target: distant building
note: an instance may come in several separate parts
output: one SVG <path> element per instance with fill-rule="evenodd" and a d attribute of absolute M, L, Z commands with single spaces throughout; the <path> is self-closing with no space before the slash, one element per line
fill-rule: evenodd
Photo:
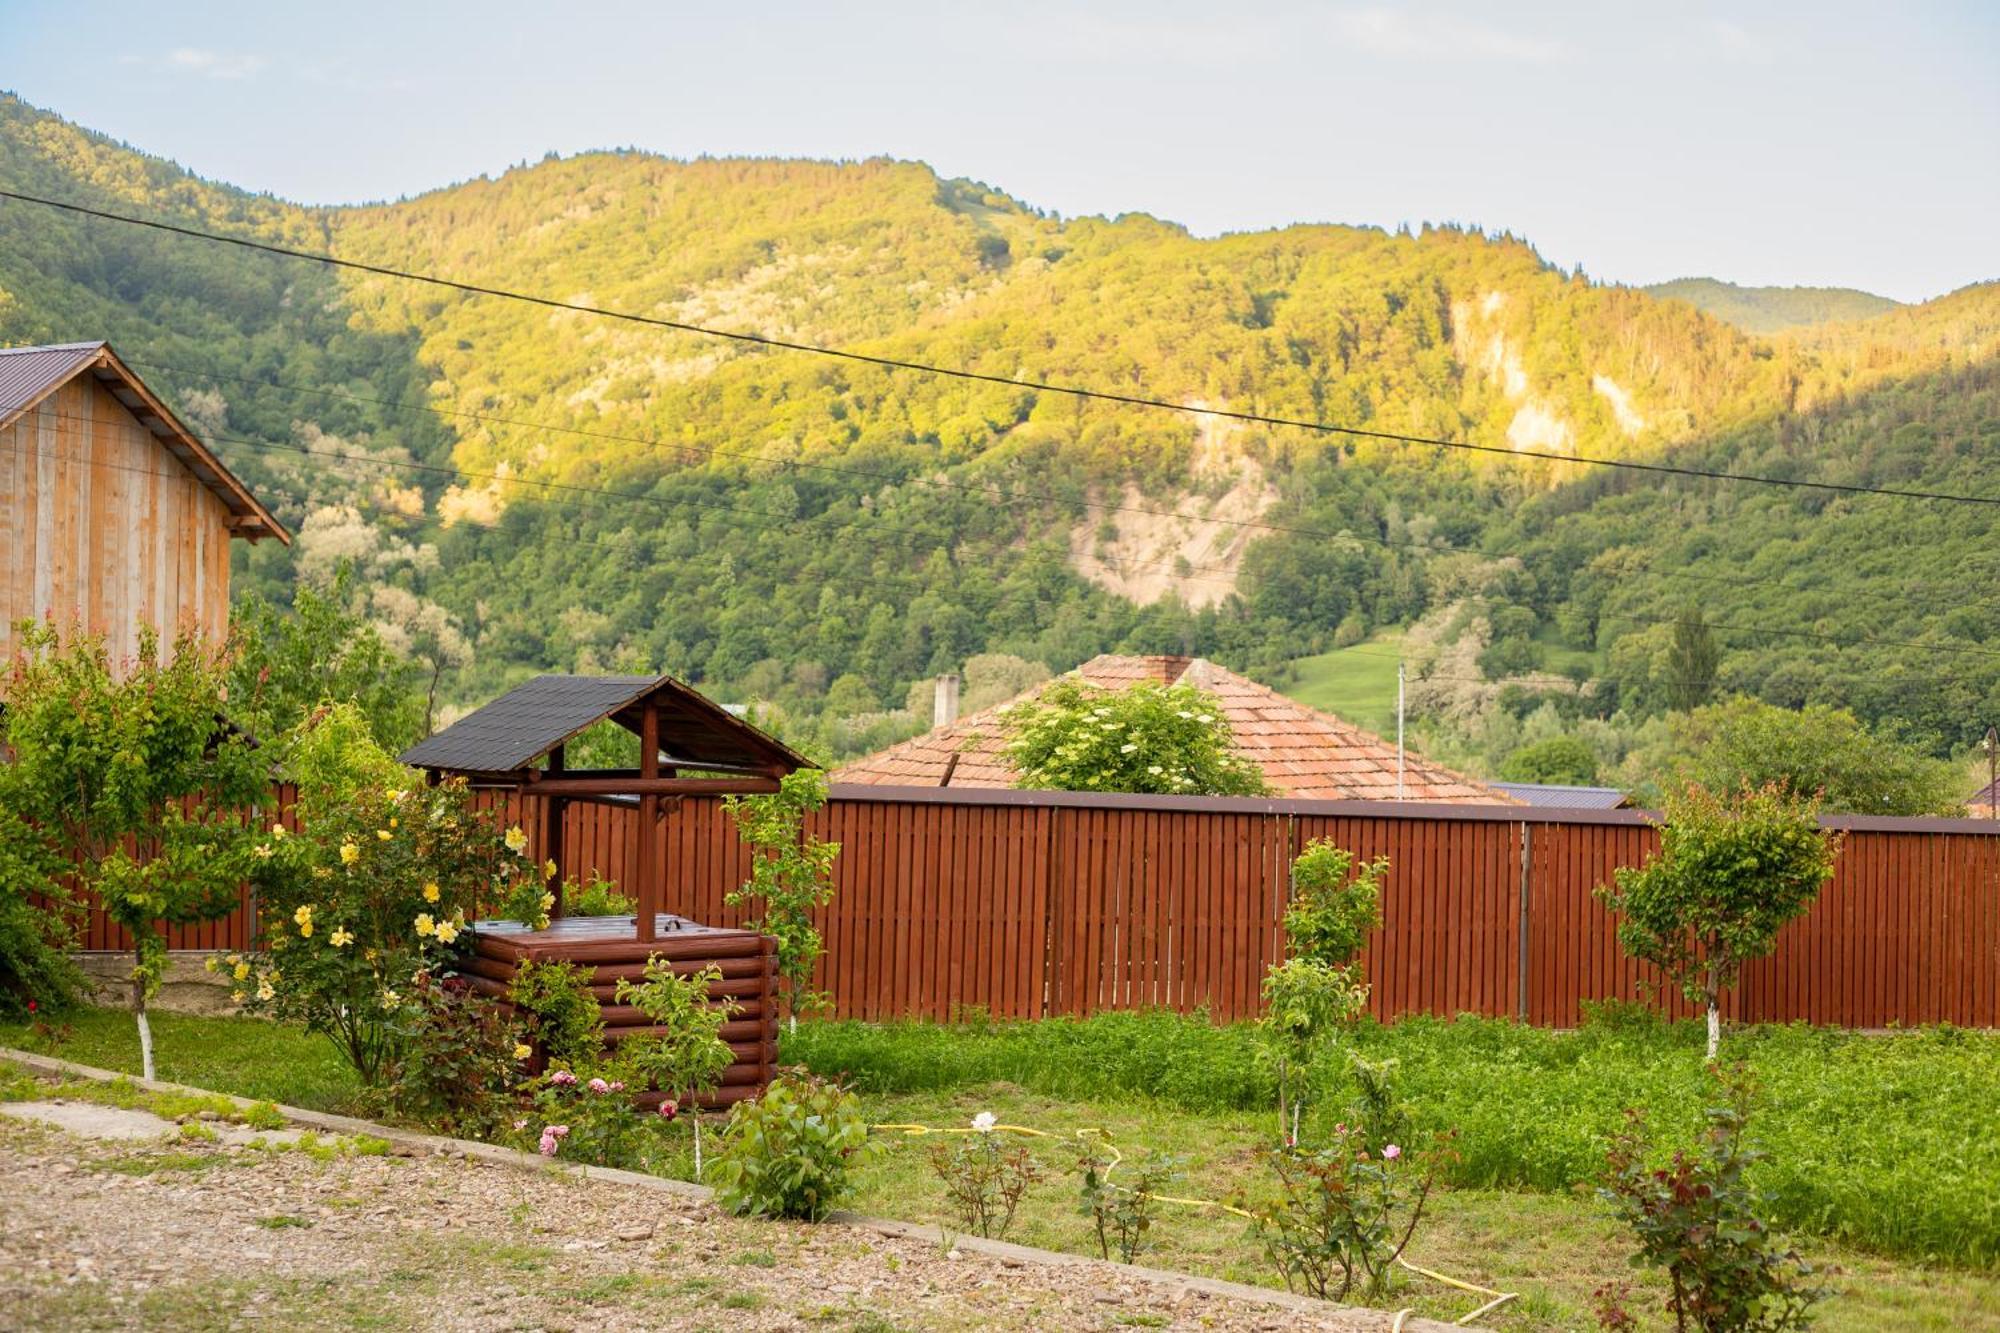
<path fill-rule="evenodd" d="M 1968 816 L 1978 818 L 1993 818 L 1995 814 L 1996 801 L 2000 801 L 2000 783 L 1992 783 L 1982 787 L 1966 799 Z"/>
<path fill-rule="evenodd" d="M 15 649 L 14 622 L 53 617 L 62 628 L 75 621 L 104 638 L 114 663 L 135 654 L 141 624 L 153 625 L 167 638 L 186 625 L 215 640 L 227 632 L 230 586 L 230 542 L 238 539 L 291 541 L 284 527 L 102 342 L 0 350 L 0 660 Z"/>
<path fill-rule="evenodd" d="M 1496 782 L 1491 785 L 1500 791 L 1530 806 L 1550 808 L 1593 809 L 1615 809 L 1628 807 L 1630 802 L 1626 794 L 1620 789 L 1575 785 Z"/>
<path fill-rule="evenodd" d="M 1194 685 L 1215 696 L 1232 728 L 1237 752 L 1260 769 L 1267 784 L 1279 794 L 1295 798 L 1395 800 L 1398 792 L 1395 744 L 1202 659 L 1174 656 L 1103 656 L 1081 665 L 1071 675 L 1098 687 L 1123 689 L 1143 681 Z M 961 788 L 1011 788 L 1018 777 L 1003 749 L 1008 736 L 1000 709 L 1032 699 L 1049 685 L 1045 682 L 1002 704 L 953 720 L 956 694 L 939 700 L 939 725 L 927 733 L 834 770 L 834 783 Z M 1514 803 L 1493 787 L 1413 755 L 1405 755 L 1401 795 L 1408 801 L 1479 804 Z"/>

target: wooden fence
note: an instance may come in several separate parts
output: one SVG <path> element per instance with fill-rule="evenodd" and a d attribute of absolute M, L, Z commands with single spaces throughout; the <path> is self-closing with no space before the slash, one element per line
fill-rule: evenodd
<path fill-rule="evenodd" d="M 845 1016 L 949 1018 L 971 1009 L 1013 1019 L 1143 1006 L 1206 1011 L 1224 1021 L 1254 1014 L 1263 970 L 1278 957 L 1289 862 L 1308 839 L 1328 837 L 1364 858 L 1389 857 L 1381 924 L 1365 953 L 1374 1013 L 1385 1019 L 1408 1013 L 1512 1015 L 1540 1025 L 1573 1026 L 1587 999 L 1647 999 L 1656 977 L 1619 950 L 1612 919 L 1591 895 L 1621 865 L 1639 865 L 1658 846 L 1655 830 L 1639 813 L 1393 803 L 1269 801 L 841 786 L 813 824 L 816 835 L 841 842 L 835 899 L 821 919 L 827 948 L 818 982 Z M 1726 1006 L 1733 1018 L 1875 1027 L 1931 1023 L 2000 1027 L 2000 824 L 1984 820 L 1829 818 L 1847 833 L 1834 877 L 1810 913 L 1784 930 L 1773 957 L 1751 964 Z M 723 901 L 748 875 L 748 859 L 718 799 L 688 797 L 669 810 L 653 831 L 668 878 L 665 908 L 712 925 L 737 925 L 744 914 Z M 566 814 L 563 873 L 620 879 L 634 854 L 637 814 L 631 808 L 574 804 Z M 219 924 L 176 932 L 175 948 L 242 948 L 249 942 L 247 910 Z M 118 947 L 99 913 L 91 925 L 91 947 Z M 507 816 L 534 831 L 540 811 L 516 803 Z M 1683 999 L 1652 997 L 1676 1014 L 1691 1012 Z"/>

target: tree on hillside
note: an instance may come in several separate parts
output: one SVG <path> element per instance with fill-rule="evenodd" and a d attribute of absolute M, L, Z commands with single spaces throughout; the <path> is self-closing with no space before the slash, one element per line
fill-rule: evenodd
<path fill-rule="evenodd" d="M 1720 650 L 1701 610 L 1690 603 L 1675 620 L 1666 660 L 1667 673 L 1666 690 L 1670 708 L 1676 711 L 1689 711 L 1707 703 L 1713 693 L 1720 660 Z"/>
<path fill-rule="evenodd" d="M 237 907 L 258 837 L 256 811 L 269 795 L 268 757 L 227 721 L 226 658 L 185 633 L 163 655 L 155 631 L 144 629 L 137 658 L 115 675 L 102 639 L 23 622 L 18 655 L 7 677 L 0 734 L 14 761 L 0 767 L 0 798 L 11 827 L 35 829 L 47 854 L 75 865 L 76 887 L 94 898 L 135 943 L 131 990 L 145 1078 L 156 1075 L 146 1003 L 159 988 L 167 955 L 165 927 L 215 920 Z"/>
<path fill-rule="evenodd" d="M 1661 786 L 1695 784 L 1716 792 L 1779 783 L 1798 793 L 1819 793 L 1822 807 L 1830 812 L 1893 815 L 1950 814 L 1962 809 L 1962 776 L 1956 767 L 1871 731 L 1849 710 L 1817 704 L 1794 711 L 1741 696 L 1669 718 L 1667 750 L 1650 761 Z"/>
<path fill-rule="evenodd" d="M 1705 1004 L 1708 1028 L 1707 1059 L 1716 1059 L 1720 1039 L 1719 996 L 1738 980 L 1743 963 L 1770 953 L 1780 928 L 1809 909 L 1833 871 L 1840 836 L 1819 827 L 1817 802 L 1774 783 L 1722 795 L 1698 786 L 1687 787 L 1667 800 L 1659 853 L 1641 868 L 1619 867 L 1612 883 L 1596 890 L 1601 903 L 1619 916 L 1618 937 L 1628 955 L 1660 966 L 1687 997 Z"/>
<path fill-rule="evenodd" d="M 1513 751 L 1500 768 L 1500 779 L 1510 782 L 1545 784 L 1589 785 L 1598 779 L 1598 758 L 1591 746 L 1576 736 L 1562 735 L 1524 745 Z"/>
<path fill-rule="evenodd" d="M 1233 735 L 1217 699 L 1194 686 L 1142 682 L 1123 689 L 1104 689 L 1069 677 L 1055 682 L 1030 701 L 1007 708 L 1005 723 L 1011 736 L 1006 748 L 1017 770 L 1019 787 L 1063 790 L 1192 795 L 1260 795 L 1268 790 L 1256 767 L 1233 751 Z"/>

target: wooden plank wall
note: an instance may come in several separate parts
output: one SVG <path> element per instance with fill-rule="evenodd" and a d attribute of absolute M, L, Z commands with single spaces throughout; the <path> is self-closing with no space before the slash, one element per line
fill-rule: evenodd
<path fill-rule="evenodd" d="M 165 638 L 187 624 L 218 641 L 226 630 L 229 599 L 229 511 L 103 386 L 87 375 L 67 383 L 0 432 L 0 658 L 12 652 L 14 621 L 53 615 L 61 625 L 76 619 L 105 638 L 114 663 L 134 655 L 140 624 L 157 625 Z"/>
<path fill-rule="evenodd" d="M 1589 999 L 1648 999 L 1681 1016 L 1693 1011 L 1683 998 L 1652 993 L 1657 978 L 1618 949 L 1614 922 L 1591 895 L 1621 865 L 1638 865 L 1658 847 L 1655 831 L 1643 823 L 1405 815 L 1384 804 L 1365 814 L 1287 813 L 1265 802 L 1248 810 L 1103 808 L 1058 797 L 1036 804 L 840 796 L 815 818 L 814 833 L 841 843 L 835 899 L 820 921 L 827 948 L 818 982 L 846 1017 L 951 1019 L 973 1011 L 1016 1019 L 1145 1006 L 1207 1011 L 1221 1021 L 1254 1015 L 1264 968 L 1278 957 L 1290 859 L 1310 838 L 1329 837 L 1363 857 L 1388 856 L 1382 922 L 1365 951 L 1374 1013 L 1384 1020 L 1411 1013 L 1518 1016 L 1538 1025 L 1574 1026 Z M 1874 1027 L 1940 1022 L 2000 1028 L 2000 829 L 1963 821 L 1943 832 L 1933 827 L 1848 831 L 1834 877 L 1810 914 L 1785 929 L 1774 957 L 1751 965 L 1726 1006 L 1733 1018 Z M 742 925 L 745 913 L 724 900 L 748 876 L 748 860 L 717 798 L 686 798 L 667 811 L 654 831 L 669 878 L 664 908 L 713 925 Z M 566 814 L 564 873 L 622 879 L 634 858 L 635 811 L 579 803 Z M 242 948 L 249 942 L 247 909 L 221 924 L 176 932 L 175 948 Z M 503 817 L 536 831 L 535 803 L 511 800 Z M 91 926 L 92 947 L 118 947 L 98 912 Z"/>

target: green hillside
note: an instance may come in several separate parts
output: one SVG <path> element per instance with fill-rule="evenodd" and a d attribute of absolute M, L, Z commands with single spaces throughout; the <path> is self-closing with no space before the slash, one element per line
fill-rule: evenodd
<path fill-rule="evenodd" d="M 1685 278 L 1642 288 L 1657 299 L 1682 301 L 1753 334 L 1771 334 L 1798 327 L 1869 318 L 1899 308 L 1899 302 L 1855 289 L 1822 287 L 1746 287 L 1710 278 Z"/>
<path fill-rule="evenodd" d="M 446 697 L 466 703 L 543 669 L 674 668 L 725 699 L 763 699 L 794 735 L 836 749 L 895 734 L 910 683 L 987 652 L 1063 669 L 1104 650 L 1196 652 L 1258 674 L 1408 625 L 1427 662 L 1419 721 L 1437 744 L 1467 752 L 1501 714 L 1636 728 L 1665 707 L 1665 623 L 1695 601 L 1720 628 L 1722 684 L 1778 700 L 1843 702 L 1942 752 L 1970 743 L 2000 711 L 2000 641 L 1990 599 L 1996 508 L 1726 484 L 1236 424 L 782 352 L 379 278 L 8 204 L 0 205 L 0 342 L 109 337 L 300 533 L 295 549 L 239 550 L 241 587 L 276 594 L 349 560 L 392 639 L 443 668 Z M 206 181 L 0 97 L 0 184 L 91 205 L 591 305 L 1003 375 L 1560 455 L 1577 453 L 1853 484 L 1998 494 L 2000 287 L 1763 340 L 1689 306 L 1553 270 L 1518 238 L 1314 225 L 1204 240 L 1145 215 L 1064 219 L 916 163 L 665 159 L 633 152 L 557 159 L 376 208 L 306 209 Z"/>

